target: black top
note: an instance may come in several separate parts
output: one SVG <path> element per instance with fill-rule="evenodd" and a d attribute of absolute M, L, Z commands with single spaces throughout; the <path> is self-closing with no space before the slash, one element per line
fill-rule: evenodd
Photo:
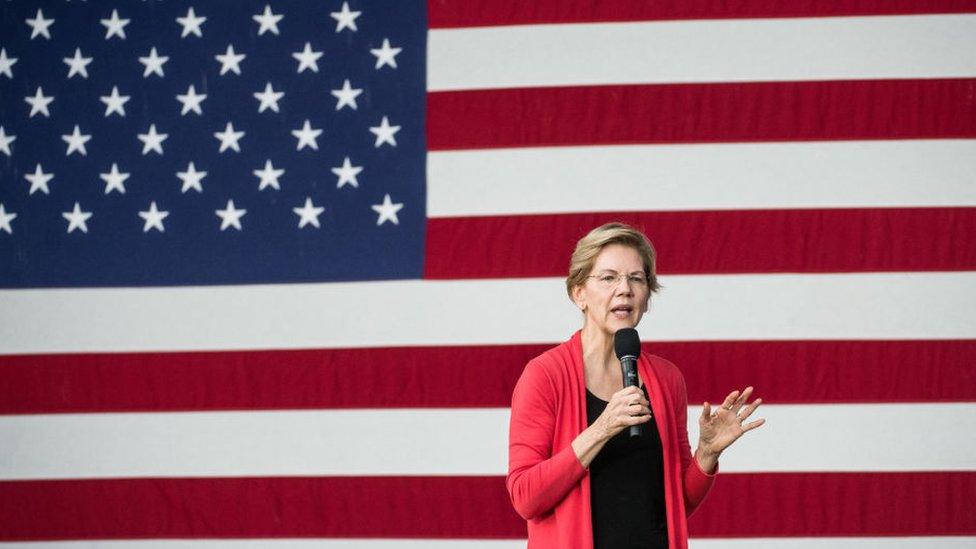
<path fill-rule="evenodd" d="M 594 549 L 667 549 L 668 545 L 663 476 L 663 456 L 660 436 L 653 420 L 640 425 L 642 436 L 630 440 L 629 429 L 624 429 L 607 442 L 590 465 L 591 504 L 594 542 Z M 586 390 L 588 425 L 592 425 L 608 404 Z M 644 386 L 645 398 L 649 399 Z"/>

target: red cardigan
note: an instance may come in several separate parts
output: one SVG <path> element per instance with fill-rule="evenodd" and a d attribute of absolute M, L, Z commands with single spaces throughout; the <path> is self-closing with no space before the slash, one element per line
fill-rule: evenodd
<path fill-rule="evenodd" d="M 509 470 L 506 483 L 514 508 L 528 523 L 528 549 L 593 549 L 589 475 L 575 455 L 571 443 L 587 426 L 584 367 L 580 332 L 576 332 L 570 340 L 536 357 L 527 364 L 513 392 L 509 440 Z M 662 441 L 666 513 L 671 549 L 687 548 L 687 517 L 700 504 L 712 485 L 715 476 L 702 471 L 690 452 L 686 428 L 687 396 L 683 376 L 674 364 L 657 356 L 642 353 L 638 363 L 640 376 L 648 386 L 655 422 Z"/>

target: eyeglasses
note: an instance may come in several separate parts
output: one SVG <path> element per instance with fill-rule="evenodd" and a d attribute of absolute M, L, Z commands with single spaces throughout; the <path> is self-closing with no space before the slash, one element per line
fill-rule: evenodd
<path fill-rule="evenodd" d="M 648 277 L 643 273 L 632 273 L 628 274 L 624 273 L 619 274 L 611 272 L 606 272 L 596 275 L 589 275 L 588 278 L 593 278 L 597 280 L 598 284 L 604 288 L 609 289 L 615 287 L 621 279 L 625 279 L 632 285 L 636 287 L 643 288 L 648 287 Z"/>

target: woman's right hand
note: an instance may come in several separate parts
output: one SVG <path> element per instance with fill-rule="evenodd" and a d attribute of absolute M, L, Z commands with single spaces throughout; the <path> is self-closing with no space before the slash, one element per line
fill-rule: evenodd
<path fill-rule="evenodd" d="M 629 386 L 613 394 L 606 407 L 595 423 L 600 426 L 603 437 L 608 440 L 626 428 L 648 422 L 651 418 L 649 404 L 642 390 L 635 386 Z"/>
<path fill-rule="evenodd" d="M 596 421 L 576 437 L 571 445 L 581 465 L 587 469 L 604 445 L 614 436 L 625 428 L 647 422 L 651 419 L 649 404 L 642 391 L 638 387 L 631 386 L 614 393 L 603 412 Z"/>

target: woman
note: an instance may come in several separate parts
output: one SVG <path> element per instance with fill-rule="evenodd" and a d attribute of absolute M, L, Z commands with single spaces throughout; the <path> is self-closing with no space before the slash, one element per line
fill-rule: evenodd
<path fill-rule="evenodd" d="M 571 339 L 528 362 L 513 392 L 507 486 L 514 508 L 528 522 L 529 548 L 687 548 L 687 518 L 701 502 L 712 485 L 720 454 L 743 434 L 764 424 L 764 419 L 743 423 L 761 403 L 761 398 L 747 404 L 753 388 L 732 392 L 714 412 L 707 401 L 699 418 L 700 438 L 694 457 L 690 451 L 686 430 L 687 396 L 682 373 L 669 361 L 643 352 L 637 364 L 641 387 L 623 387 L 621 366 L 612 349 L 615 331 L 636 326 L 648 307 L 650 296 L 660 289 L 655 272 L 655 253 L 646 236 L 625 224 L 611 223 L 594 229 L 577 243 L 566 284 L 569 296 L 584 315 L 583 327 Z M 642 437 L 632 439 L 627 435 L 630 425 L 640 425 Z"/>

